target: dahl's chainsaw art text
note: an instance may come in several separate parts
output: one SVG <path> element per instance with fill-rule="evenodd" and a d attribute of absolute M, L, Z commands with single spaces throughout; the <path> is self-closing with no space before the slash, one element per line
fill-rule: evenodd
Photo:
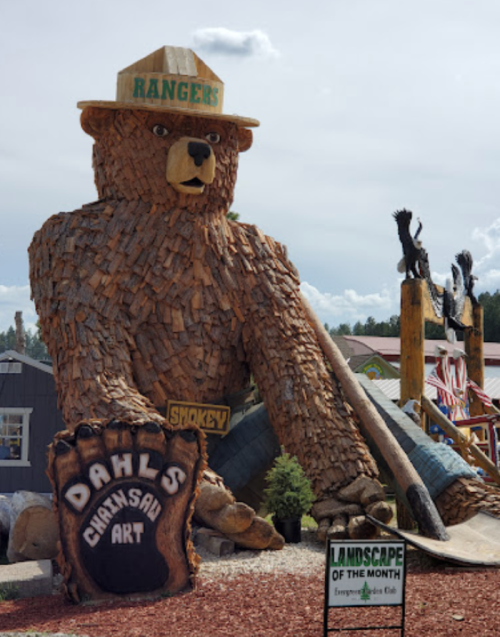
<path fill-rule="evenodd" d="M 99 492 L 113 480 L 123 481 L 112 486 L 82 532 L 82 538 L 91 547 L 95 547 L 118 512 L 124 509 L 134 509 L 146 516 L 151 522 L 155 522 L 162 510 L 162 506 L 154 492 L 147 484 L 143 485 L 139 482 L 129 483 L 130 478 L 136 477 L 152 483 L 159 488 L 162 494 L 167 497 L 176 495 L 186 481 L 187 475 L 182 467 L 174 463 L 167 464 L 162 468 L 157 468 L 161 458 L 155 452 L 145 452 L 140 454 L 126 453 L 119 453 L 109 456 L 109 465 L 99 461 L 90 465 L 85 477 L 74 479 L 63 488 L 63 500 L 74 512 L 83 513 L 95 494 Z M 111 528 L 111 544 L 140 544 L 144 528 L 143 522 L 137 521 L 117 523 Z M 128 481 L 127 485 L 123 484 L 124 479 Z"/>

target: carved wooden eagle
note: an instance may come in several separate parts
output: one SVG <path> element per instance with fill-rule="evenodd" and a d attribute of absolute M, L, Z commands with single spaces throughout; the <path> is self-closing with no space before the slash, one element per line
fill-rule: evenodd
<path fill-rule="evenodd" d="M 472 274 L 473 262 L 473 258 L 471 254 L 468 250 L 464 250 L 456 255 L 455 254 L 455 259 L 462 272 L 464 289 L 466 294 L 474 305 L 478 303 L 473 291 L 474 285 L 477 280 L 476 276 Z"/>
<path fill-rule="evenodd" d="M 418 218 L 419 226 L 413 238 L 410 231 L 410 226 L 412 218 L 412 212 L 403 208 L 402 210 L 396 211 L 393 215 L 397 223 L 399 236 L 403 250 L 403 257 L 398 264 L 398 272 L 406 272 L 406 279 L 410 278 L 410 272 L 416 278 L 423 278 L 417 269 L 417 265 L 423 249 L 422 243 L 418 238 L 422 229 L 422 223 Z"/>

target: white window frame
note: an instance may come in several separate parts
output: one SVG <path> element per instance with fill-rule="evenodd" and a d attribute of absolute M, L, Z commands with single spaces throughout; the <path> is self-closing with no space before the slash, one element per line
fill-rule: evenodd
<path fill-rule="evenodd" d="M 27 467 L 31 466 L 31 463 L 28 459 L 29 447 L 29 434 L 30 416 L 34 409 L 30 408 L 12 407 L 13 408 L 0 407 L 0 415 L 22 415 L 22 429 L 21 452 L 21 457 L 17 460 L 0 460 L 0 467 Z"/>
<path fill-rule="evenodd" d="M 22 374 L 22 363 L 17 361 L 0 361 L 0 374 Z"/>

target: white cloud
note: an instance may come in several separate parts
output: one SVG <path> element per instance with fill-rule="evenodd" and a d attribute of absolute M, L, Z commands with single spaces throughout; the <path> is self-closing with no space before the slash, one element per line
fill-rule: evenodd
<path fill-rule="evenodd" d="M 355 290 L 345 289 L 342 295 L 335 295 L 329 292 L 324 293 L 306 282 L 302 282 L 301 287 L 302 292 L 322 321 L 327 322 L 334 326 L 340 323 L 348 323 L 352 324 L 358 321 L 365 322 L 368 316 L 373 316 L 379 320 L 387 320 L 392 314 L 399 314 L 399 286 L 392 292 L 386 288 L 382 292 L 364 295 L 358 294 Z"/>
<path fill-rule="evenodd" d="M 475 227 L 472 233 L 472 239 L 481 243 L 484 247 L 484 252 L 482 257 L 476 261 L 476 269 L 479 270 L 483 269 L 492 259 L 497 259 L 500 255 L 500 217 L 493 221 L 488 227 Z"/>
<path fill-rule="evenodd" d="M 488 291 L 493 293 L 500 288 L 500 271 L 497 266 L 500 260 L 500 216 L 487 226 L 479 226 L 472 229 L 471 234 L 471 240 L 476 242 L 476 246 L 471 248 L 471 252 L 474 260 L 473 269 L 473 274 L 478 277 L 475 287 L 476 293 Z M 452 277 L 451 266 L 448 271 L 438 271 L 432 270 L 431 276 L 434 283 L 445 287 L 447 279 Z M 454 253 L 450 252 L 450 266 L 455 260 L 451 255 Z"/>
<path fill-rule="evenodd" d="M 486 291 L 493 293 L 500 289 L 500 270 L 496 269 L 492 269 L 488 271 L 481 274 L 478 281 L 476 287 L 476 292 Z"/>
<path fill-rule="evenodd" d="M 36 330 L 36 322 L 38 319 L 34 305 L 30 299 L 30 285 L 20 286 L 6 286 L 0 284 L 0 331 L 6 331 L 10 326 L 14 327 L 15 323 L 14 319 L 16 311 L 22 311 L 25 329 Z"/>
<path fill-rule="evenodd" d="M 247 32 L 234 31 L 221 27 L 199 29 L 193 33 L 193 41 L 195 48 L 207 53 L 212 53 L 221 55 L 243 57 L 253 57 L 266 59 L 279 57 L 280 54 L 278 50 L 274 48 L 267 34 L 260 30 L 256 30 Z"/>
<path fill-rule="evenodd" d="M 478 243 L 480 247 L 473 250 L 473 256 L 482 255 L 479 259 L 475 257 L 473 272 L 478 278 L 476 286 L 476 291 L 488 291 L 493 293 L 500 288 L 500 271 L 497 266 L 500 260 L 500 217 L 498 217 L 488 226 L 474 228 L 472 232 L 472 240 Z"/>

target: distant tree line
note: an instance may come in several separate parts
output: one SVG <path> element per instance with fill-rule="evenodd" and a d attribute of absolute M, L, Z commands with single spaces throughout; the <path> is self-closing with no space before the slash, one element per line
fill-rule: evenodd
<path fill-rule="evenodd" d="M 41 338 L 40 329 L 38 329 L 34 332 L 29 329 L 25 330 L 26 344 L 25 354 L 36 360 L 49 360 L 49 357 L 46 346 Z M 8 350 L 16 350 L 16 330 L 11 326 L 5 331 L 0 333 L 0 354 Z"/>
<path fill-rule="evenodd" d="M 400 333 L 400 315 L 394 315 L 385 321 L 376 321 L 374 317 L 369 316 L 364 324 L 359 321 L 352 326 L 348 323 L 342 323 L 335 327 L 330 327 L 326 322 L 325 327 L 332 336 L 348 335 L 365 336 L 399 337 Z M 483 307 L 484 315 L 484 341 L 489 342 L 500 342 L 500 290 L 492 294 L 488 292 L 482 293 L 478 296 L 478 300 Z M 425 326 L 425 337 L 428 339 L 445 339 L 444 327 L 442 326 L 427 322 Z M 459 332 L 457 335 L 460 341 L 463 337 Z"/>
<path fill-rule="evenodd" d="M 478 296 L 479 301 L 483 307 L 484 315 L 484 340 L 488 342 L 500 342 L 500 290 L 497 290 L 495 293 L 491 294 L 489 292 L 483 293 Z"/>

